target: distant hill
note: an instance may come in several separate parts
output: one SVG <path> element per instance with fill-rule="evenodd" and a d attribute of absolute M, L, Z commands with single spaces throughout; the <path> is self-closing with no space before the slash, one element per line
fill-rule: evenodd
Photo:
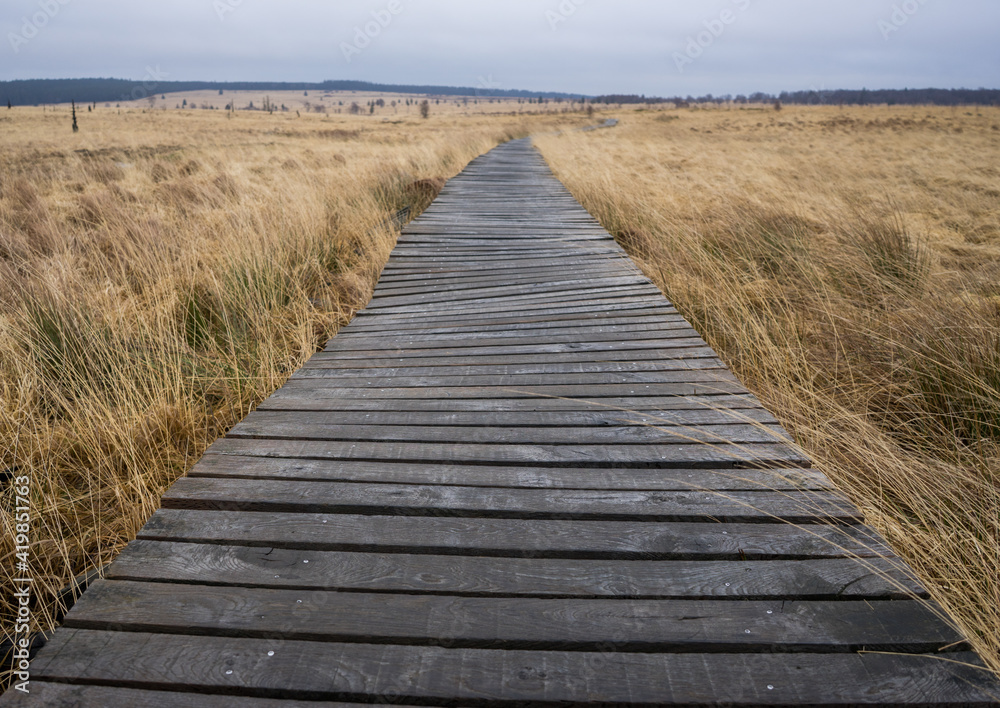
<path fill-rule="evenodd" d="M 141 99 L 150 95 L 209 90 L 238 91 L 329 91 L 378 92 L 412 94 L 428 94 L 438 96 L 470 96 L 508 98 L 580 99 L 582 95 L 553 92 L 538 92 L 467 87 L 391 85 L 356 81 L 338 81 L 330 80 L 319 83 L 299 82 L 269 82 L 137 81 L 103 78 L 93 79 L 43 79 L 0 82 L 0 103 L 9 101 L 14 105 L 32 105 L 66 103 L 117 102 Z"/>

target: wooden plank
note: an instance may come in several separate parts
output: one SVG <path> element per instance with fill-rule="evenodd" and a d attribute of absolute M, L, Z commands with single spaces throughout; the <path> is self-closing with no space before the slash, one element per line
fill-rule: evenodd
<path fill-rule="evenodd" d="M 609 302 L 620 300 L 632 303 L 640 302 L 647 306 L 659 295 L 654 295 L 644 288 L 629 287 L 627 288 L 599 288 L 582 291 L 569 290 L 535 296 L 529 295 L 514 295 L 470 298 L 463 300 L 444 300 L 437 302 L 412 304 L 407 303 L 388 305 L 382 310 L 369 307 L 366 311 L 375 314 L 396 315 L 411 314 L 430 311 L 437 315 L 455 314 L 459 315 L 486 311 L 511 313 L 519 311 L 530 305 L 541 305 L 548 309 L 561 304 L 570 305 L 596 301 Z"/>
<path fill-rule="evenodd" d="M 564 323 L 538 323 L 534 325 L 488 325 L 411 328 L 394 332 L 392 328 L 362 330 L 349 327 L 341 331 L 341 335 L 346 335 L 350 337 L 379 338 L 387 340 L 414 337 L 451 337 L 473 334 L 477 336 L 537 336 L 541 334 L 548 336 L 564 336 L 570 334 L 579 334 L 584 338 L 591 333 L 616 333 L 623 339 L 638 333 L 642 334 L 692 328 L 679 316 L 650 318 L 649 322 L 638 321 L 633 323 L 614 324 L 598 321 Z"/>
<path fill-rule="evenodd" d="M 470 260 L 466 258 L 452 262 L 430 262 L 426 259 L 415 258 L 403 259 L 392 256 L 383 269 L 377 288 L 412 282 L 429 282 L 438 278 L 473 279 L 480 277 L 496 277 L 516 273 L 547 275 L 556 272 L 565 272 L 565 263 L 540 262 L 537 253 L 511 257 Z M 571 257 L 574 265 L 583 268 L 594 269 L 587 272 L 635 272 L 634 265 L 619 254 L 610 257 L 606 254 L 563 254 L 553 257 L 557 260 Z"/>
<path fill-rule="evenodd" d="M 778 467 L 799 466 L 808 467 L 812 464 L 804 455 L 788 445 L 763 443 L 731 444 L 652 444 L 635 446 L 587 444 L 577 445 L 545 445 L 489 444 L 459 445 L 447 443 L 289 441 L 281 440 L 247 440 L 224 438 L 215 442 L 210 448 L 214 454 L 233 454 L 250 456 L 339 460 L 354 460 L 493 465 L 510 466 L 593 467 L 622 467 L 655 469 L 666 468 Z"/>
<path fill-rule="evenodd" d="M 451 335 L 422 335 L 414 333 L 387 341 L 381 337 L 373 337 L 360 334 L 334 338 L 325 348 L 326 352 L 363 351 L 382 349 L 396 350 L 433 349 L 455 349 L 493 347 L 567 344 L 571 350 L 578 350 L 587 345 L 604 345 L 604 349 L 615 349 L 624 344 L 623 348 L 638 348 L 642 342 L 656 342 L 660 347 L 672 340 L 688 341 L 699 336 L 690 327 L 684 325 L 641 333 L 641 337 L 624 342 L 621 334 L 595 327 L 569 334 L 563 332 L 551 333 L 533 331 L 518 333 L 496 332 L 482 332 L 474 336 L 457 334 Z"/>
<path fill-rule="evenodd" d="M 138 533 L 139 539 L 307 550 L 505 557 L 644 560 L 804 560 L 852 557 L 866 558 L 895 556 L 876 533 L 866 526 L 798 525 L 783 523 L 736 524 L 545 520 L 470 519 L 466 518 L 174 510 L 159 509 Z"/>
<path fill-rule="evenodd" d="M 317 367 L 302 369 L 288 380 L 297 384 L 309 380 L 321 380 L 328 385 L 335 384 L 348 388 L 390 387 L 397 388 L 470 388 L 488 386 L 496 387 L 569 386 L 598 386 L 622 384 L 631 386 L 704 383 L 711 385 L 718 383 L 734 384 L 737 380 L 727 369 L 697 369 L 572 373 L 572 366 L 565 366 L 571 373 L 551 373 L 496 375 L 454 375 L 449 372 L 427 376 L 376 376 L 374 371 L 360 377 L 346 376 L 340 371 Z"/>
<path fill-rule="evenodd" d="M 457 445 L 492 444 L 521 445 L 668 445 L 697 443 L 734 445 L 791 442 L 787 434 L 778 426 L 770 424 L 737 424 L 693 425 L 685 423 L 578 427 L 508 426 L 477 426 L 357 425 L 327 424 L 322 421 L 323 414 L 308 412 L 269 412 L 251 415 L 231 430 L 228 437 L 236 439 L 269 440 L 295 440 L 453 443 Z"/>
<path fill-rule="evenodd" d="M 241 546 L 139 541 L 129 545 L 106 571 L 107 579 L 280 589 L 397 592 L 484 597 L 554 597 L 577 598 L 614 597 L 641 599 L 839 600 L 850 599 L 888 600 L 926 597 L 926 591 L 900 559 L 835 559 L 800 561 L 628 561 L 501 558 L 365 553 L 311 552 L 305 565 L 301 551 Z"/>
<path fill-rule="evenodd" d="M 774 417 L 764 408 L 740 409 L 723 408 L 715 410 L 687 410 L 634 413 L 609 410 L 536 412 L 532 411 L 513 412 L 496 410 L 477 412 L 433 411 L 375 411 L 364 413 L 356 411 L 334 411 L 306 414 L 275 413 L 268 411 L 252 412 L 242 423 L 260 426 L 270 423 L 285 424 L 290 420 L 305 425 L 346 426 L 385 426 L 508 427 L 529 428 L 533 427 L 556 428 L 616 428 L 626 426 L 708 426 L 742 424 L 776 424 Z"/>
<path fill-rule="evenodd" d="M 159 688 L 255 697 L 280 696 L 286 700 L 442 703 L 482 708 L 504 705 L 556 706 L 579 705 L 629 705 L 633 706 L 694 705 L 772 706 L 776 705 L 985 706 L 994 704 L 995 686 L 973 653 L 959 652 L 942 657 L 871 654 L 666 654 L 619 653 L 613 643 L 599 652 L 494 651 L 478 649 L 300 642 L 283 639 L 246 639 L 68 630 L 44 648 L 34 666 L 38 677 L 58 681 L 74 680 L 127 687 Z"/>
<path fill-rule="evenodd" d="M 381 331 L 392 328 L 402 331 L 437 327 L 443 329 L 458 329 L 468 327 L 484 327 L 518 325 L 534 325 L 543 328 L 551 324 L 559 326 L 567 322 L 578 323 L 597 323 L 626 324 L 632 321 L 651 321 L 659 318 L 678 314 L 672 307 L 615 309 L 603 307 L 588 308 L 559 308 L 541 312 L 482 315 L 474 315 L 459 317 L 452 315 L 438 318 L 413 315 L 356 317 L 349 326 L 354 332 Z"/>
<path fill-rule="evenodd" d="M 43 682 L 32 679 L 30 686 L 30 695 L 12 691 L 0 698 L 0 705 L 16 708 L 37 708 L 43 706 L 56 708 L 233 708 L 235 694 L 213 695 L 204 693 L 199 686 L 198 692 L 187 693 L 177 692 L 173 686 L 166 686 L 169 690 L 156 691 L 95 685 L 76 685 Z M 238 706 L 249 708 L 359 708 L 367 704 L 336 701 L 317 703 L 313 701 L 282 698 L 257 698 L 239 694 Z"/>
<path fill-rule="evenodd" d="M 395 302 L 405 304 L 444 301 L 457 301 L 507 296 L 512 294 L 523 297 L 531 296 L 535 297 L 570 291 L 615 288 L 631 289 L 644 288 L 652 294 L 660 294 L 645 276 L 638 273 L 628 273 L 623 270 L 613 277 L 606 276 L 599 279 L 584 277 L 570 279 L 564 278 L 545 281 L 519 282 L 515 276 L 512 284 L 505 284 L 510 281 L 493 282 L 489 280 L 477 279 L 470 284 L 452 289 L 446 286 L 439 290 L 417 287 L 382 288 L 377 290 L 368 309 L 375 309 L 388 306 Z"/>
<path fill-rule="evenodd" d="M 599 352 L 585 351 L 490 353 L 490 347 L 483 351 L 468 353 L 457 350 L 441 350 L 425 352 L 412 352 L 405 350 L 370 350 L 370 356 L 360 356 L 352 352 L 339 353 L 319 352 L 308 361 L 312 366 L 328 368 L 369 368 L 411 366 L 415 367 L 426 366 L 434 367 L 457 366 L 516 366 L 528 364 L 559 364 L 566 363 L 581 366 L 620 365 L 625 369 L 644 370 L 660 364 L 666 367 L 670 362 L 704 358 L 716 359 L 716 353 L 697 338 L 681 342 L 679 346 L 669 346 L 662 349 L 641 349 L 637 350 L 609 349 Z"/>
<path fill-rule="evenodd" d="M 386 387 L 367 387 L 335 386 L 335 379 L 330 379 L 325 382 L 324 390 L 335 391 L 347 398 L 398 399 L 426 399 L 459 398 L 480 399 L 503 398 L 541 398 L 552 397 L 579 398 L 586 397 L 592 399 L 634 397 L 704 397 L 718 395 L 742 395 L 748 393 L 739 383 L 725 381 L 696 383 L 657 383 L 549 385 L 487 386 L 470 387 L 464 386 L 421 386 L 394 388 Z M 283 389 L 316 391 L 322 379 L 299 377 L 288 380 Z"/>
<path fill-rule="evenodd" d="M 449 267 L 461 269 L 513 267 L 524 265 L 540 265 L 539 259 L 555 259 L 569 257 L 585 262 L 597 260 L 605 263 L 624 262 L 627 257 L 621 250 L 612 244 L 594 242 L 574 244 L 553 243 L 502 249 L 495 244 L 492 248 L 467 249 L 441 247 L 431 248 L 410 242 L 408 235 L 403 234 L 386 265 L 386 269 L 419 269 L 425 267 Z M 625 262 L 625 267 L 631 271 L 633 266 Z"/>
<path fill-rule="evenodd" d="M 557 291 L 534 292 L 527 294 L 517 294 L 525 292 L 523 288 L 513 290 L 507 294 L 500 294 L 481 291 L 477 295 L 463 298 L 442 298 L 438 300 L 422 299 L 415 303 L 411 297 L 388 299 L 379 302 L 371 301 L 367 307 L 366 311 L 383 311 L 394 313 L 426 311 L 433 304 L 437 310 L 450 310 L 461 311 L 486 306 L 495 308 L 500 307 L 517 308 L 526 304 L 541 304 L 550 305 L 556 302 L 573 302 L 588 298 L 609 300 L 640 297 L 657 298 L 662 296 L 653 286 L 640 284 L 628 285 L 605 285 L 603 280 L 588 287 L 585 282 L 574 288 L 564 287 Z"/>
<path fill-rule="evenodd" d="M 826 476 L 813 469 L 719 470 L 668 470 L 592 469 L 444 465 L 380 462 L 351 462 L 293 459 L 244 457 L 208 453 L 189 472 L 190 477 L 201 477 L 317 481 L 327 481 L 540 489 L 588 489 L 638 491 L 748 491 L 825 490 L 833 487 Z"/>
<path fill-rule="evenodd" d="M 396 411 L 615 411 L 626 413 L 649 411 L 655 415 L 684 410 L 705 411 L 733 409 L 762 409 L 758 400 L 750 394 L 658 397 L 571 398 L 531 395 L 515 398 L 516 392 L 506 397 L 462 398 L 450 396 L 439 398 L 395 398 L 390 406 Z M 348 396 L 342 389 L 285 386 L 258 406 L 258 410 L 325 411 L 379 411 L 387 408 L 383 398 L 363 395 Z"/>
<path fill-rule="evenodd" d="M 604 269 L 605 273 L 595 272 L 589 269 L 568 270 L 565 265 L 561 269 L 553 263 L 547 278 L 539 278 L 540 272 L 524 275 L 509 273 L 490 276 L 482 275 L 471 277 L 449 277 L 441 276 L 419 279 L 411 277 L 403 281 L 381 284 L 375 289 L 374 298 L 417 296 L 432 294 L 466 295 L 469 291 L 498 290 L 507 291 L 515 288 L 528 289 L 532 292 L 541 292 L 539 282 L 546 282 L 548 288 L 558 291 L 564 289 L 561 285 L 609 279 L 616 281 L 622 278 L 623 271 L 619 269 Z M 628 279 L 629 284 L 639 281 L 641 276 L 637 274 Z M 567 280 L 571 276 L 579 276 L 572 280 Z"/>
<path fill-rule="evenodd" d="M 563 298 L 556 300 L 520 303 L 516 308 L 506 304 L 485 302 L 469 304 L 461 307 L 450 307 L 446 313 L 437 308 L 428 313 L 426 308 L 407 311 L 362 311 L 357 314 L 356 321 L 372 320 L 376 318 L 380 321 L 401 320 L 425 317 L 430 321 L 437 319 L 459 320 L 463 318 L 486 316 L 502 316 L 546 314 L 561 314 L 579 312 L 619 310 L 624 313 L 631 309 L 653 309 L 660 306 L 670 307 L 669 302 L 662 297 L 656 298 L 646 295 L 609 296 L 604 293 L 589 297 Z"/>
<path fill-rule="evenodd" d="M 66 616 L 65 627 L 80 629 L 232 636 L 323 642 L 350 642 L 479 648 L 599 651 L 610 641 L 623 652 L 765 652 L 778 647 L 784 652 L 844 652 L 868 651 L 935 652 L 951 645 L 956 650 L 968 650 L 960 634 L 940 621 L 934 608 L 921 601 L 771 601 L 586 599 L 570 598 L 555 599 L 328 592 L 99 580 L 92 584 Z"/>
<path fill-rule="evenodd" d="M 501 269 L 489 271 L 483 270 L 472 272 L 462 270 L 449 273 L 419 273 L 402 276 L 382 275 L 375 291 L 382 295 L 399 295 L 429 291 L 444 292 L 459 291 L 470 287 L 481 288 L 487 285 L 509 285 L 518 284 L 533 285 L 539 282 L 566 282 L 572 275 L 593 280 L 606 275 L 616 277 L 627 271 L 617 263 L 603 263 L 596 261 L 581 263 L 575 259 L 570 263 L 537 264 L 534 268 Z M 635 271 L 636 277 L 641 276 L 640 271 Z"/>
<path fill-rule="evenodd" d="M 500 344 L 493 342 L 488 345 L 453 346 L 449 348 L 439 348 L 411 345 L 392 347 L 386 346 L 369 349 L 356 349 L 346 350 L 329 346 L 325 352 L 335 352 L 343 359 L 368 359 L 376 357 L 434 356 L 438 357 L 483 355 L 496 356 L 524 354 L 535 355 L 543 354 L 584 353 L 593 355 L 599 359 L 605 356 L 620 356 L 623 352 L 651 350 L 658 356 L 671 349 L 682 349 L 707 346 L 705 342 L 697 336 L 662 339 L 628 340 L 616 343 L 598 342 L 583 343 L 579 342 L 532 344 Z"/>
<path fill-rule="evenodd" d="M 435 486 L 208 478 L 182 478 L 162 497 L 164 509 L 179 509 L 306 513 L 449 516 L 471 518 L 601 520 L 649 522 L 706 522 L 743 523 L 784 521 L 790 523 L 860 523 L 860 512 L 840 495 L 826 491 L 745 491 L 723 492 L 700 491 L 644 492 L 581 490 L 488 488 L 439 485 Z"/>
<path fill-rule="evenodd" d="M 443 279 L 458 281 L 511 277 L 542 279 L 550 275 L 563 276 L 568 273 L 578 273 L 593 276 L 602 273 L 620 274 L 624 269 L 635 273 L 632 262 L 623 258 L 611 259 L 597 255 L 589 257 L 574 257 L 572 263 L 539 263 L 535 258 L 524 258 L 513 263 L 490 261 L 456 264 L 451 267 L 422 268 L 417 265 L 407 266 L 404 261 L 392 259 L 384 266 L 376 289 L 389 288 L 410 284 L 433 283 Z"/>
<path fill-rule="evenodd" d="M 507 370 L 534 365 L 572 364 L 580 370 L 585 370 L 589 367 L 618 367 L 622 370 L 650 370 L 661 367 L 669 369 L 671 365 L 683 366 L 688 360 L 710 359 L 713 363 L 718 360 L 714 351 L 708 347 L 678 347 L 661 351 L 649 350 L 609 352 L 595 356 L 591 353 L 512 354 L 496 356 L 482 354 L 466 356 L 455 355 L 443 356 L 430 355 L 418 356 L 399 356 L 392 352 L 381 352 L 367 358 L 341 356 L 320 351 L 309 360 L 308 365 L 312 367 L 353 369 L 407 367 L 491 366 Z"/>
<path fill-rule="evenodd" d="M 401 367 L 398 362 L 373 362 L 369 366 L 352 368 L 345 362 L 327 356 L 314 358 L 302 368 L 336 371 L 336 376 L 354 378 L 375 377 L 422 377 L 440 375 L 474 376 L 479 375 L 504 376 L 542 374 L 587 373 L 612 373 L 707 370 L 726 369 L 725 363 L 714 357 L 663 359 L 631 362 L 597 361 L 559 362 L 543 361 L 526 364 L 519 364 L 506 361 L 499 364 L 482 363 L 478 361 L 460 366 L 443 359 L 428 365 L 414 366 L 406 361 Z"/>

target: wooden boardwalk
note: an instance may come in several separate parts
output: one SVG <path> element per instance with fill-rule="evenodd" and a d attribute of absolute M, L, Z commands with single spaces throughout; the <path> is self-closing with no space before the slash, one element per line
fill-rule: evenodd
<path fill-rule="evenodd" d="M 908 570 L 787 439 L 775 420 L 554 177 L 527 141 L 514 141 L 475 160 L 404 233 L 367 310 L 169 490 L 156 514 L 98 582 L 91 586 L 32 664 L 32 696 L 5 695 L 4 705 L 250 707 L 383 703 L 460 706 L 554 705 L 994 705 L 1000 689 L 933 605 Z"/>

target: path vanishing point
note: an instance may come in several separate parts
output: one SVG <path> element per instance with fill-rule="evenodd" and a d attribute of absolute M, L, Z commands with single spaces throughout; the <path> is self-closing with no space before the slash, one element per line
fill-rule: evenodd
<path fill-rule="evenodd" d="M 787 437 L 775 420 L 553 175 L 529 141 L 512 141 L 473 161 L 403 233 L 368 308 L 173 486 L 134 542 L 84 594 L 31 665 L 31 696 L 11 690 L 0 701 L 3 706 L 257 708 L 378 703 L 477 707 L 603 705 L 903 705 L 996 706 L 1000 688 L 903 563 Z"/>

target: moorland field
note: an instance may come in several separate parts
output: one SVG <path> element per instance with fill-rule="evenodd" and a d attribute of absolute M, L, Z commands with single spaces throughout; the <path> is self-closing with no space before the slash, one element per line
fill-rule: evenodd
<path fill-rule="evenodd" d="M 160 495 L 211 443 L 276 388 L 365 303 L 398 232 L 391 215 L 406 205 L 417 214 L 470 159 L 508 138 L 531 134 L 555 171 L 816 460 L 920 574 L 936 600 L 954 615 L 993 668 L 1000 670 L 1000 134 L 1000 111 L 994 108 L 697 106 L 616 109 L 599 115 L 620 118 L 616 129 L 588 132 L 571 130 L 597 121 L 571 104 L 537 106 L 448 100 L 422 120 L 415 106 L 380 106 L 374 115 L 297 107 L 275 111 L 177 110 L 170 94 L 162 106 L 78 107 L 80 133 L 70 131 L 69 107 L 0 109 L 0 473 L 32 476 L 32 551 L 39 629 L 48 629 L 58 614 L 57 594 L 75 575 L 109 562 L 156 508 Z M 14 492 L 4 484 L 1 583 L 7 592 L 14 574 Z M 2 596 L 3 631 L 11 631 L 13 603 Z"/>

